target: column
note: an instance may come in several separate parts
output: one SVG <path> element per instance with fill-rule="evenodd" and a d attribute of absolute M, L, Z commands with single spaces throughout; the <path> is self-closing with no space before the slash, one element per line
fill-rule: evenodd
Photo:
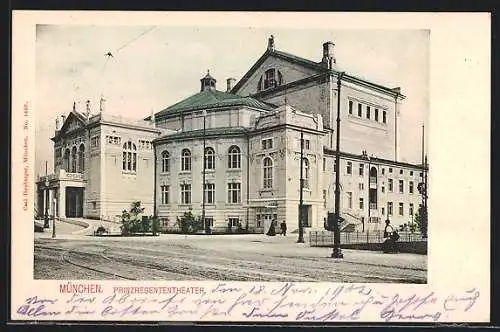
<path fill-rule="evenodd" d="M 66 217 L 65 213 L 66 203 L 66 188 L 61 182 L 60 184 L 58 198 L 59 218 L 64 218 Z"/>
<path fill-rule="evenodd" d="M 54 214 L 52 203 L 54 195 L 54 191 L 49 188 L 48 191 L 49 192 L 48 197 L 49 198 L 48 205 L 48 210 L 49 218 Z"/>
<path fill-rule="evenodd" d="M 43 194 L 44 192 L 44 198 L 43 202 L 44 202 L 43 206 L 43 210 L 42 212 L 44 217 L 47 213 L 48 215 L 48 203 L 49 205 L 48 198 L 48 188 L 44 188 Z"/>

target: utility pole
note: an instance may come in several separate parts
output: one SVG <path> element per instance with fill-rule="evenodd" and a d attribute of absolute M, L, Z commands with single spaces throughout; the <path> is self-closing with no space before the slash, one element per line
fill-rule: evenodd
<path fill-rule="evenodd" d="M 56 216 L 55 211 L 57 198 L 54 198 L 53 201 L 53 225 L 52 234 L 52 238 L 55 238 L 56 236 Z"/>
<path fill-rule="evenodd" d="M 50 198 L 49 191 L 49 185 L 50 183 L 48 179 L 48 162 L 46 159 L 45 168 L 45 172 L 46 170 L 44 185 L 45 183 L 44 200 L 44 205 L 45 209 L 44 214 L 44 228 L 49 228 L 48 206 L 50 203 L 49 196 Z"/>
<path fill-rule="evenodd" d="M 300 175 L 299 196 L 299 220 L 298 224 L 299 228 L 299 236 L 297 242 L 298 243 L 304 243 L 303 232 L 303 181 L 304 183 L 303 176 L 303 162 L 304 144 L 303 133 L 301 130 L 300 141 L 301 150 L 300 155 Z"/>
<path fill-rule="evenodd" d="M 337 102 L 336 137 L 336 152 L 335 187 L 335 209 L 334 232 L 334 244 L 333 251 L 331 257 L 334 258 L 344 258 L 340 246 L 340 231 L 339 227 L 340 213 L 340 152 L 340 108 L 341 86 L 341 80 L 345 72 L 338 73 L 337 84 Z"/>
<path fill-rule="evenodd" d="M 206 161 L 207 163 L 206 156 L 206 111 L 203 111 L 203 163 L 202 184 L 202 189 L 203 187 L 202 194 L 202 222 L 204 226 L 205 234 L 210 234 L 210 226 L 206 224 L 205 218 L 206 200 L 205 194 L 206 186 Z"/>

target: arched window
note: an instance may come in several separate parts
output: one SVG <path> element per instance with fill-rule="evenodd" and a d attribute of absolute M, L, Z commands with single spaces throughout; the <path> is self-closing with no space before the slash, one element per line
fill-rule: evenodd
<path fill-rule="evenodd" d="M 233 169 L 237 169 L 241 168 L 241 151 L 239 147 L 237 146 L 231 146 L 228 151 L 228 168 Z"/>
<path fill-rule="evenodd" d="M 81 144 L 79 148 L 78 154 L 79 168 L 79 172 L 83 172 L 85 169 L 85 148 L 84 144 Z"/>
<path fill-rule="evenodd" d="M 307 158 L 304 158 L 303 161 L 303 187 L 305 188 L 309 188 L 309 175 L 310 171 L 309 162 Z"/>
<path fill-rule="evenodd" d="M 263 187 L 266 188 L 272 188 L 273 176 L 273 162 L 271 158 L 267 157 L 263 160 Z"/>
<path fill-rule="evenodd" d="M 278 70 L 274 68 L 269 68 L 271 69 L 266 70 L 262 76 L 260 78 L 257 86 L 257 90 L 260 91 L 268 89 L 271 89 L 281 85 L 285 83 L 284 80 L 282 73 Z"/>
<path fill-rule="evenodd" d="M 209 147 L 205 149 L 205 169 L 215 169 L 215 152 L 213 148 Z"/>
<path fill-rule="evenodd" d="M 69 172 L 70 168 L 70 150 L 68 149 L 66 149 L 64 153 L 64 157 L 63 158 L 64 162 L 63 166 L 65 171 Z"/>
<path fill-rule="evenodd" d="M 181 153 L 181 170 L 184 171 L 190 171 L 191 169 L 191 153 L 189 149 L 183 149 Z"/>
<path fill-rule="evenodd" d="M 137 150 L 136 145 L 134 144 L 130 141 L 129 141 L 123 144 L 123 161 L 122 168 L 125 172 L 126 171 L 136 172 L 137 154 L 136 152 Z"/>
<path fill-rule="evenodd" d="M 76 173 L 77 171 L 77 160 L 78 156 L 77 153 L 77 149 L 74 145 L 71 151 L 71 171 L 72 173 Z"/>
<path fill-rule="evenodd" d="M 162 172 L 169 172 L 170 170 L 170 155 L 168 151 L 163 151 L 162 154 Z"/>

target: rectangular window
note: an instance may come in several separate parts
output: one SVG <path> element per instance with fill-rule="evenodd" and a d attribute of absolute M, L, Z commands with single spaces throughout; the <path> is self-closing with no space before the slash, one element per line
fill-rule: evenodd
<path fill-rule="evenodd" d="M 389 192 L 393 192 L 393 179 L 388 179 L 388 190 Z"/>
<path fill-rule="evenodd" d="M 368 119 L 370 119 L 370 114 L 371 110 L 370 106 L 367 106 L 366 113 L 367 120 Z"/>
<path fill-rule="evenodd" d="M 323 162 L 322 167 L 324 173 L 326 170 L 326 158 L 323 158 Z"/>
<path fill-rule="evenodd" d="M 337 163 L 335 158 L 334 161 L 334 170 L 332 171 L 336 172 L 337 170 Z"/>
<path fill-rule="evenodd" d="M 359 198 L 359 209 L 362 210 L 364 209 L 364 200 L 363 198 Z"/>
<path fill-rule="evenodd" d="M 191 204 L 191 184 L 181 184 L 181 204 Z"/>
<path fill-rule="evenodd" d="M 347 192 L 347 204 L 349 209 L 352 209 L 352 192 Z"/>
<path fill-rule="evenodd" d="M 419 175 L 422 179 L 423 176 L 423 173 L 421 171 Z"/>
<path fill-rule="evenodd" d="M 400 175 L 404 175 L 404 170 L 402 169 L 400 169 Z"/>
<path fill-rule="evenodd" d="M 360 163 L 359 166 L 359 174 L 360 176 L 364 176 L 364 164 Z"/>
<path fill-rule="evenodd" d="M 393 204 L 392 202 L 388 202 L 387 204 L 387 208 L 388 212 L 387 210 L 388 216 L 394 215 L 393 214 Z"/>
<path fill-rule="evenodd" d="M 204 193 L 205 197 L 205 203 L 210 204 L 214 204 L 215 202 L 215 184 L 213 183 L 206 183 L 204 187 L 205 187 Z"/>
<path fill-rule="evenodd" d="M 349 114 L 352 114 L 353 112 L 353 101 L 349 101 Z"/>
<path fill-rule="evenodd" d="M 414 207 L 413 203 L 410 203 L 409 206 L 409 215 L 412 216 L 413 216 L 414 211 Z"/>
<path fill-rule="evenodd" d="M 410 171 L 410 176 L 413 176 L 413 171 Z"/>
<path fill-rule="evenodd" d="M 241 225 L 240 224 L 239 218 L 229 218 L 229 224 L 230 224 L 232 228 L 237 228 Z"/>
<path fill-rule="evenodd" d="M 404 182 L 403 180 L 399 180 L 399 193 L 404 193 Z"/>
<path fill-rule="evenodd" d="M 305 149 L 309 150 L 310 148 L 310 140 L 304 140 L 304 149 Z"/>
<path fill-rule="evenodd" d="M 385 168 L 382 168 L 382 175 L 386 174 L 385 173 Z"/>
<path fill-rule="evenodd" d="M 326 208 L 327 204 L 327 190 L 323 190 L 323 198 L 324 208 Z"/>
<path fill-rule="evenodd" d="M 383 111 L 383 115 L 382 113 L 383 117 L 382 122 L 385 124 L 387 120 L 386 117 L 386 111 Z"/>
<path fill-rule="evenodd" d="M 383 206 L 381 209 L 381 214 L 384 215 L 385 215 L 385 210 Z"/>
<path fill-rule="evenodd" d="M 414 183 L 413 181 L 409 181 L 409 193 L 412 194 L 414 193 Z"/>
<path fill-rule="evenodd" d="M 384 193 L 385 193 L 385 186 L 382 186 L 381 188 L 381 192 Z"/>
<path fill-rule="evenodd" d="M 271 138 L 267 138 L 269 139 L 263 139 L 262 142 L 262 150 L 272 149 L 273 145 L 273 139 Z"/>
<path fill-rule="evenodd" d="M 162 185 L 161 188 L 161 203 L 164 204 L 169 204 L 169 185 Z"/>
<path fill-rule="evenodd" d="M 361 117 L 362 117 L 362 105 L 360 104 L 358 104 L 358 116 Z"/>
<path fill-rule="evenodd" d="M 98 202 L 94 201 L 92 203 L 92 208 L 94 211 L 97 207 L 97 203 Z"/>
<path fill-rule="evenodd" d="M 364 183 L 359 183 L 358 188 L 359 186 L 359 190 L 364 190 Z"/>
<path fill-rule="evenodd" d="M 228 186 L 228 203 L 240 203 L 241 201 L 241 183 L 229 183 Z"/>
<path fill-rule="evenodd" d="M 379 122 L 378 121 L 378 117 L 379 119 L 378 113 L 379 115 L 379 111 L 376 107 L 375 112 L 375 121 Z"/>
<path fill-rule="evenodd" d="M 399 215 L 402 216 L 404 215 L 404 205 L 401 201 L 399 204 Z"/>
<path fill-rule="evenodd" d="M 160 218 L 160 221 L 161 227 L 166 228 L 168 226 L 169 220 L 168 218 Z"/>
<path fill-rule="evenodd" d="M 392 173 L 393 171 L 393 170 L 390 166 L 389 168 L 389 173 Z"/>
<path fill-rule="evenodd" d="M 346 170 L 347 174 L 352 174 L 352 162 L 347 162 L 347 165 Z"/>

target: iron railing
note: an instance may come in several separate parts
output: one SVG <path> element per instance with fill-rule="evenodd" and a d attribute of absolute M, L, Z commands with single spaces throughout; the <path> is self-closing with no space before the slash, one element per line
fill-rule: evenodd
<path fill-rule="evenodd" d="M 362 232 L 357 231 L 353 232 L 340 232 L 340 244 L 352 244 L 381 243 L 385 240 L 383 236 L 383 231 L 370 231 Z M 309 242 L 311 247 L 333 246 L 333 232 L 325 231 L 309 231 Z M 427 238 L 422 238 L 421 233 L 401 232 L 397 232 L 400 236 L 399 242 L 414 242 L 427 241 Z"/>

